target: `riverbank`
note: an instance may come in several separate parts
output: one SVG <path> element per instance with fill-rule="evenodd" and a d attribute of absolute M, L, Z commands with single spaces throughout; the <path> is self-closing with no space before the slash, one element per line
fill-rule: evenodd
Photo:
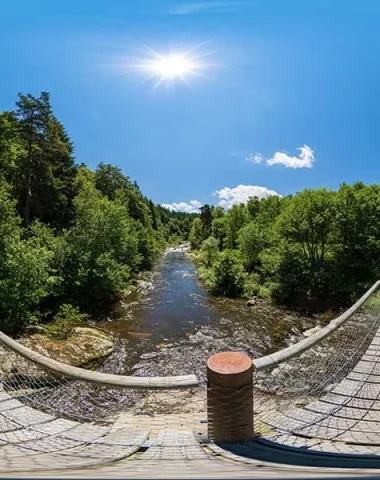
<path fill-rule="evenodd" d="M 198 279 L 211 296 L 224 298 L 244 300 L 247 307 L 255 307 L 261 305 L 270 305 L 274 308 L 285 309 L 299 315 L 314 318 L 322 323 L 326 323 L 343 310 L 348 308 L 349 304 L 341 298 L 332 297 L 324 298 L 311 298 L 305 295 L 293 300 L 292 304 L 279 303 L 277 297 L 274 293 L 276 290 L 276 284 L 272 283 L 260 283 L 259 275 L 255 273 L 247 273 L 240 264 L 240 259 L 231 252 L 231 258 L 225 257 L 221 253 L 222 261 L 216 268 L 217 261 L 214 259 L 213 263 L 208 265 L 203 252 L 199 250 L 189 250 L 188 254 L 196 267 Z"/>
<path fill-rule="evenodd" d="M 199 279 L 188 245 L 167 249 L 155 271 L 144 274 L 135 290 L 115 306 L 114 316 L 103 322 L 99 326 L 117 337 L 119 342 L 118 350 L 107 360 L 106 364 L 124 364 L 123 373 L 141 376 L 195 374 L 200 378 L 204 378 L 205 365 L 210 355 L 222 350 L 243 351 L 256 358 L 292 344 L 302 337 L 302 333 L 320 324 L 319 318 L 303 316 L 284 308 L 279 308 L 264 300 L 257 300 L 255 307 L 248 307 L 246 300 L 211 296 Z"/>

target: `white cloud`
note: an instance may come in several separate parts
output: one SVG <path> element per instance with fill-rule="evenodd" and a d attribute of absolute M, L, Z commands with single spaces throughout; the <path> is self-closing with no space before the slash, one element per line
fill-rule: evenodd
<path fill-rule="evenodd" d="M 290 156 L 285 153 L 281 152 L 276 152 L 272 158 L 266 160 L 267 165 L 271 166 L 277 164 L 283 165 L 288 168 L 311 168 L 313 165 L 315 159 L 313 150 L 309 146 L 305 145 L 297 149 L 301 152 L 298 157 L 294 156 Z"/>
<path fill-rule="evenodd" d="M 219 196 L 219 201 L 218 205 L 222 207 L 227 209 L 235 204 L 246 203 L 250 198 L 255 196 L 260 199 L 275 195 L 276 196 L 281 196 L 276 191 L 270 190 L 265 187 L 260 186 L 244 185 L 239 185 L 234 188 L 224 187 L 223 189 L 215 191 L 213 194 Z"/>
<path fill-rule="evenodd" d="M 249 156 L 245 159 L 248 161 L 252 163 L 256 163 L 257 164 L 261 163 L 264 159 L 262 155 L 263 154 L 258 153 L 256 154 L 249 154 Z"/>
<path fill-rule="evenodd" d="M 166 208 L 171 210 L 184 212 L 189 213 L 199 213 L 199 209 L 202 205 L 202 203 L 196 200 L 191 200 L 189 203 L 183 202 L 168 204 L 162 204 L 162 206 Z"/>

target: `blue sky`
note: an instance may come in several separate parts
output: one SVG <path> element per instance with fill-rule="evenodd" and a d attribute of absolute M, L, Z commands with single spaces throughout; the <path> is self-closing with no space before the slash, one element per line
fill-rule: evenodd
<path fill-rule="evenodd" d="M 18 92 L 38 94 L 42 89 L 50 92 L 55 113 L 64 124 L 75 144 L 77 160 L 94 167 L 101 161 L 115 164 L 140 185 L 144 193 L 158 203 L 179 204 L 188 209 L 207 202 L 228 206 L 254 193 L 264 197 L 270 191 L 284 195 L 315 187 L 337 188 L 340 183 L 360 180 L 371 184 L 379 181 L 378 150 L 380 122 L 380 6 L 379 0 L 249 0 L 245 1 L 179 0 L 66 0 L 62 2 L 47 0 L 3 0 L 0 9 L 0 110 L 12 109 Z M 179 79 L 171 82 L 166 79 L 156 88 L 157 78 L 149 80 L 146 72 L 137 71 L 131 66 L 149 61 L 150 51 L 145 45 L 164 55 L 192 50 L 192 60 L 206 66 L 185 78 L 192 90 Z"/>

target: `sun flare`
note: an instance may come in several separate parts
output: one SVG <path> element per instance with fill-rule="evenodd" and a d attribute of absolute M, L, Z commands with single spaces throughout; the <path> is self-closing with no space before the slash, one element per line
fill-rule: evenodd
<path fill-rule="evenodd" d="M 204 44 L 199 44 L 190 49 L 181 51 L 177 50 L 166 52 L 160 52 L 147 45 L 141 44 L 143 51 L 139 61 L 130 62 L 125 66 L 128 70 L 142 75 L 143 79 L 137 86 L 150 81 L 154 82 L 153 92 L 160 86 L 173 86 L 177 83 L 183 83 L 194 95 L 194 92 L 190 85 L 190 78 L 201 77 L 205 78 L 204 71 L 213 67 L 217 67 L 218 65 L 203 62 L 210 54 L 206 53 L 200 54 L 199 49 Z"/>
<path fill-rule="evenodd" d="M 192 60 L 185 55 L 181 54 L 171 54 L 173 55 L 162 56 L 161 57 L 152 61 L 150 65 L 147 65 L 147 69 L 151 70 L 152 73 L 164 79 L 172 79 L 179 78 L 183 79 L 185 75 L 191 74 L 195 74 L 197 69 L 197 64 Z"/>

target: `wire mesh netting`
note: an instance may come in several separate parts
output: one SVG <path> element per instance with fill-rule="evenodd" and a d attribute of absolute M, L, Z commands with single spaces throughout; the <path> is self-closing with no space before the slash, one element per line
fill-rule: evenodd
<path fill-rule="evenodd" d="M 156 437 L 163 431 L 198 431 L 203 434 L 205 427 L 205 390 L 197 387 L 178 390 L 144 390 L 120 388 L 94 384 L 53 374 L 2 345 L 0 349 L 0 472 L 42 470 L 47 468 L 64 469 L 101 464 L 127 457 L 140 449 L 142 445 Z M 99 370 L 107 373 L 111 366 L 105 362 Z"/>
<path fill-rule="evenodd" d="M 283 443 L 307 446 L 312 445 L 301 438 L 331 440 L 359 444 L 373 444 L 375 440 L 380 446 L 380 437 L 374 433 L 379 430 L 380 414 L 380 331 L 380 294 L 377 290 L 342 326 L 298 356 L 267 369 L 256 372 L 255 387 L 255 430 L 263 436 L 271 437 L 280 436 Z"/>
<path fill-rule="evenodd" d="M 95 384 L 51 373 L 5 346 L 0 346 L 0 459 L 7 463 L 11 457 L 15 468 L 32 455 L 43 455 L 46 461 L 56 462 L 59 454 L 64 466 L 68 460 L 81 462 L 90 459 L 93 463 L 123 458 L 137 450 L 149 439 L 153 438 L 163 431 L 185 431 L 204 436 L 207 432 L 206 387 L 202 386 L 178 390 L 128 389 Z M 264 437 L 287 445 L 309 447 L 318 450 L 351 453 L 380 453 L 379 423 L 380 419 L 380 292 L 376 292 L 339 328 L 298 356 L 266 369 L 257 371 L 255 375 L 254 404 L 255 432 Z M 107 361 L 98 369 L 102 372 L 124 374 L 119 357 L 116 365 Z"/>

